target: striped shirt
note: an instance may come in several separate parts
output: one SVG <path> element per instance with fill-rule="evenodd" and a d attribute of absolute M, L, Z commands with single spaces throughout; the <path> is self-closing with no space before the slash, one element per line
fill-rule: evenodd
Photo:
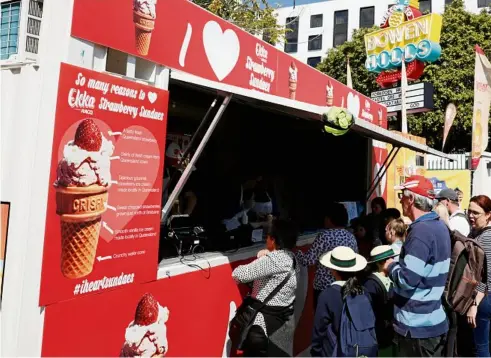
<path fill-rule="evenodd" d="M 406 240 L 403 245 L 399 261 L 391 264 L 388 269 L 390 278 L 394 283 L 394 329 L 399 335 L 422 339 L 436 337 L 445 334 L 448 330 L 448 324 L 446 315 L 441 303 L 450 264 L 451 246 L 449 232 L 445 225 L 434 212 L 430 212 L 415 220 L 409 227 Z"/>
<path fill-rule="evenodd" d="M 477 235 L 476 239 L 481 245 L 485 253 L 487 263 L 491 263 L 491 226 L 489 226 L 483 230 Z M 477 287 L 477 291 L 484 293 L 491 291 L 491 264 L 489 264 L 487 266 L 488 273 L 487 274 L 487 284 L 483 283 L 479 283 Z"/>

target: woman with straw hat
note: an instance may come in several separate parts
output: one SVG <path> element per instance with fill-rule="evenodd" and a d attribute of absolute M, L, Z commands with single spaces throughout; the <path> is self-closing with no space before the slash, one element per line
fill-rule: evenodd
<path fill-rule="evenodd" d="M 357 275 L 366 268 L 367 262 L 364 257 L 355 253 L 350 247 L 340 246 L 323 255 L 320 259 L 320 264 L 329 269 L 336 280 L 320 294 L 317 309 L 315 313 L 311 353 L 311 357 L 342 356 L 362 355 L 369 356 L 377 356 L 377 344 L 375 334 L 375 318 L 368 295 L 365 294 L 364 289 Z M 355 327 L 372 336 L 372 345 L 367 346 L 361 342 L 350 341 L 342 332 L 346 332 L 351 337 L 361 337 L 357 335 L 350 335 L 351 331 L 346 331 L 347 327 Z"/>
<path fill-rule="evenodd" d="M 376 319 L 376 331 L 379 348 L 379 356 L 386 357 L 393 356 L 392 347 L 393 330 L 392 326 L 393 314 L 393 285 L 391 281 L 386 275 L 384 271 L 384 265 L 387 260 L 399 255 L 391 246 L 387 245 L 376 246 L 371 252 L 369 262 L 371 271 L 364 283 L 364 287 L 371 298 L 372 306 Z"/>

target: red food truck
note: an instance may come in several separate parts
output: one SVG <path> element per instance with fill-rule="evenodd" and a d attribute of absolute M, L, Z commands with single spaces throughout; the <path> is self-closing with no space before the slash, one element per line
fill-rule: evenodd
<path fill-rule="evenodd" d="M 52 0 L 45 2 L 37 62 L 14 63 L 2 68 L 3 83 L 10 88 L 2 93 L 2 201 L 9 204 L 8 229 L 1 312 L 3 356 L 118 356 L 152 352 L 159 356 L 231 356 L 227 326 L 248 287 L 238 287 L 231 277 L 233 268 L 254 258 L 262 243 L 225 252 L 197 252 L 158 259 L 162 223 L 169 217 L 172 204 L 190 179 L 225 168 L 279 178 L 276 188 L 286 215 L 304 223 L 298 246 L 305 251 L 315 236 L 317 219 L 326 200 L 364 203 L 375 196 L 386 196 L 385 171 L 396 151 L 388 153 L 384 143 L 442 156 L 446 155 L 387 130 L 386 108 L 186 0 L 134 1 L 128 0 Z M 295 305 L 295 355 L 309 349 L 313 315 L 311 291 L 313 268 L 303 270 Z M 179 180 L 162 203 L 166 163 L 166 137 L 182 148 L 184 138 L 195 144 Z M 345 107 L 357 118 L 349 133 L 336 137 L 322 132 L 321 115 L 332 106 Z M 151 330 L 154 337 L 138 352 L 131 351 L 131 342 L 141 341 Z M 206 193 L 210 181 L 202 181 L 201 190 Z M 147 321 L 149 313 L 158 319 Z"/>

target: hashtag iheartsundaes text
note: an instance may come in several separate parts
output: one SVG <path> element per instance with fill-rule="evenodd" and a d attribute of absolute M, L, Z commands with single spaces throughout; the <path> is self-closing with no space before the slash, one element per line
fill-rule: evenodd
<path fill-rule="evenodd" d="M 82 281 L 82 283 L 75 285 L 74 291 L 74 295 L 82 294 L 99 291 L 99 290 L 129 284 L 134 282 L 135 273 L 127 274 L 122 272 L 119 276 L 108 277 L 104 276 L 104 278 L 98 280 L 90 281 L 86 279 Z"/>

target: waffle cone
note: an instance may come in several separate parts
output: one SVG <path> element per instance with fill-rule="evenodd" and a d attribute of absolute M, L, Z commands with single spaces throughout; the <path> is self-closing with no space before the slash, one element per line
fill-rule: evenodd
<path fill-rule="evenodd" d="M 63 275 L 68 278 L 73 279 L 80 278 L 86 276 L 92 272 L 95 259 L 101 223 L 101 216 L 91 221 L 73 222 L 61 221 L 62 242 L 61 269 Z"/>
<path fill-rule="evenodd" d="M 83 277 L 92 272 L 93 266 L 95 259 L 101 224 L 101 216 L 105 209 L 105 205 L 107 202 L 107 188 L 97 185 L 93 185 L 88 187 L 61 187 L 57 188 L 56 196 L 57 206 L 57 213 L 61 218 L 61 236 L 62 240 L 61 261 L 61 270 L 63 275 L 68 278 L 73 279 Z"/>
<path fill-rule="evenodd" d="M 155 24 L 155 19 L 150 16 L 134 10 L 133 16 L 133 20 L 135 24 L 135 43 L 137 52 L 141 55 L 147 55 L 149 50 L 151 40 L 152 32 L 154 28 Z"/>

